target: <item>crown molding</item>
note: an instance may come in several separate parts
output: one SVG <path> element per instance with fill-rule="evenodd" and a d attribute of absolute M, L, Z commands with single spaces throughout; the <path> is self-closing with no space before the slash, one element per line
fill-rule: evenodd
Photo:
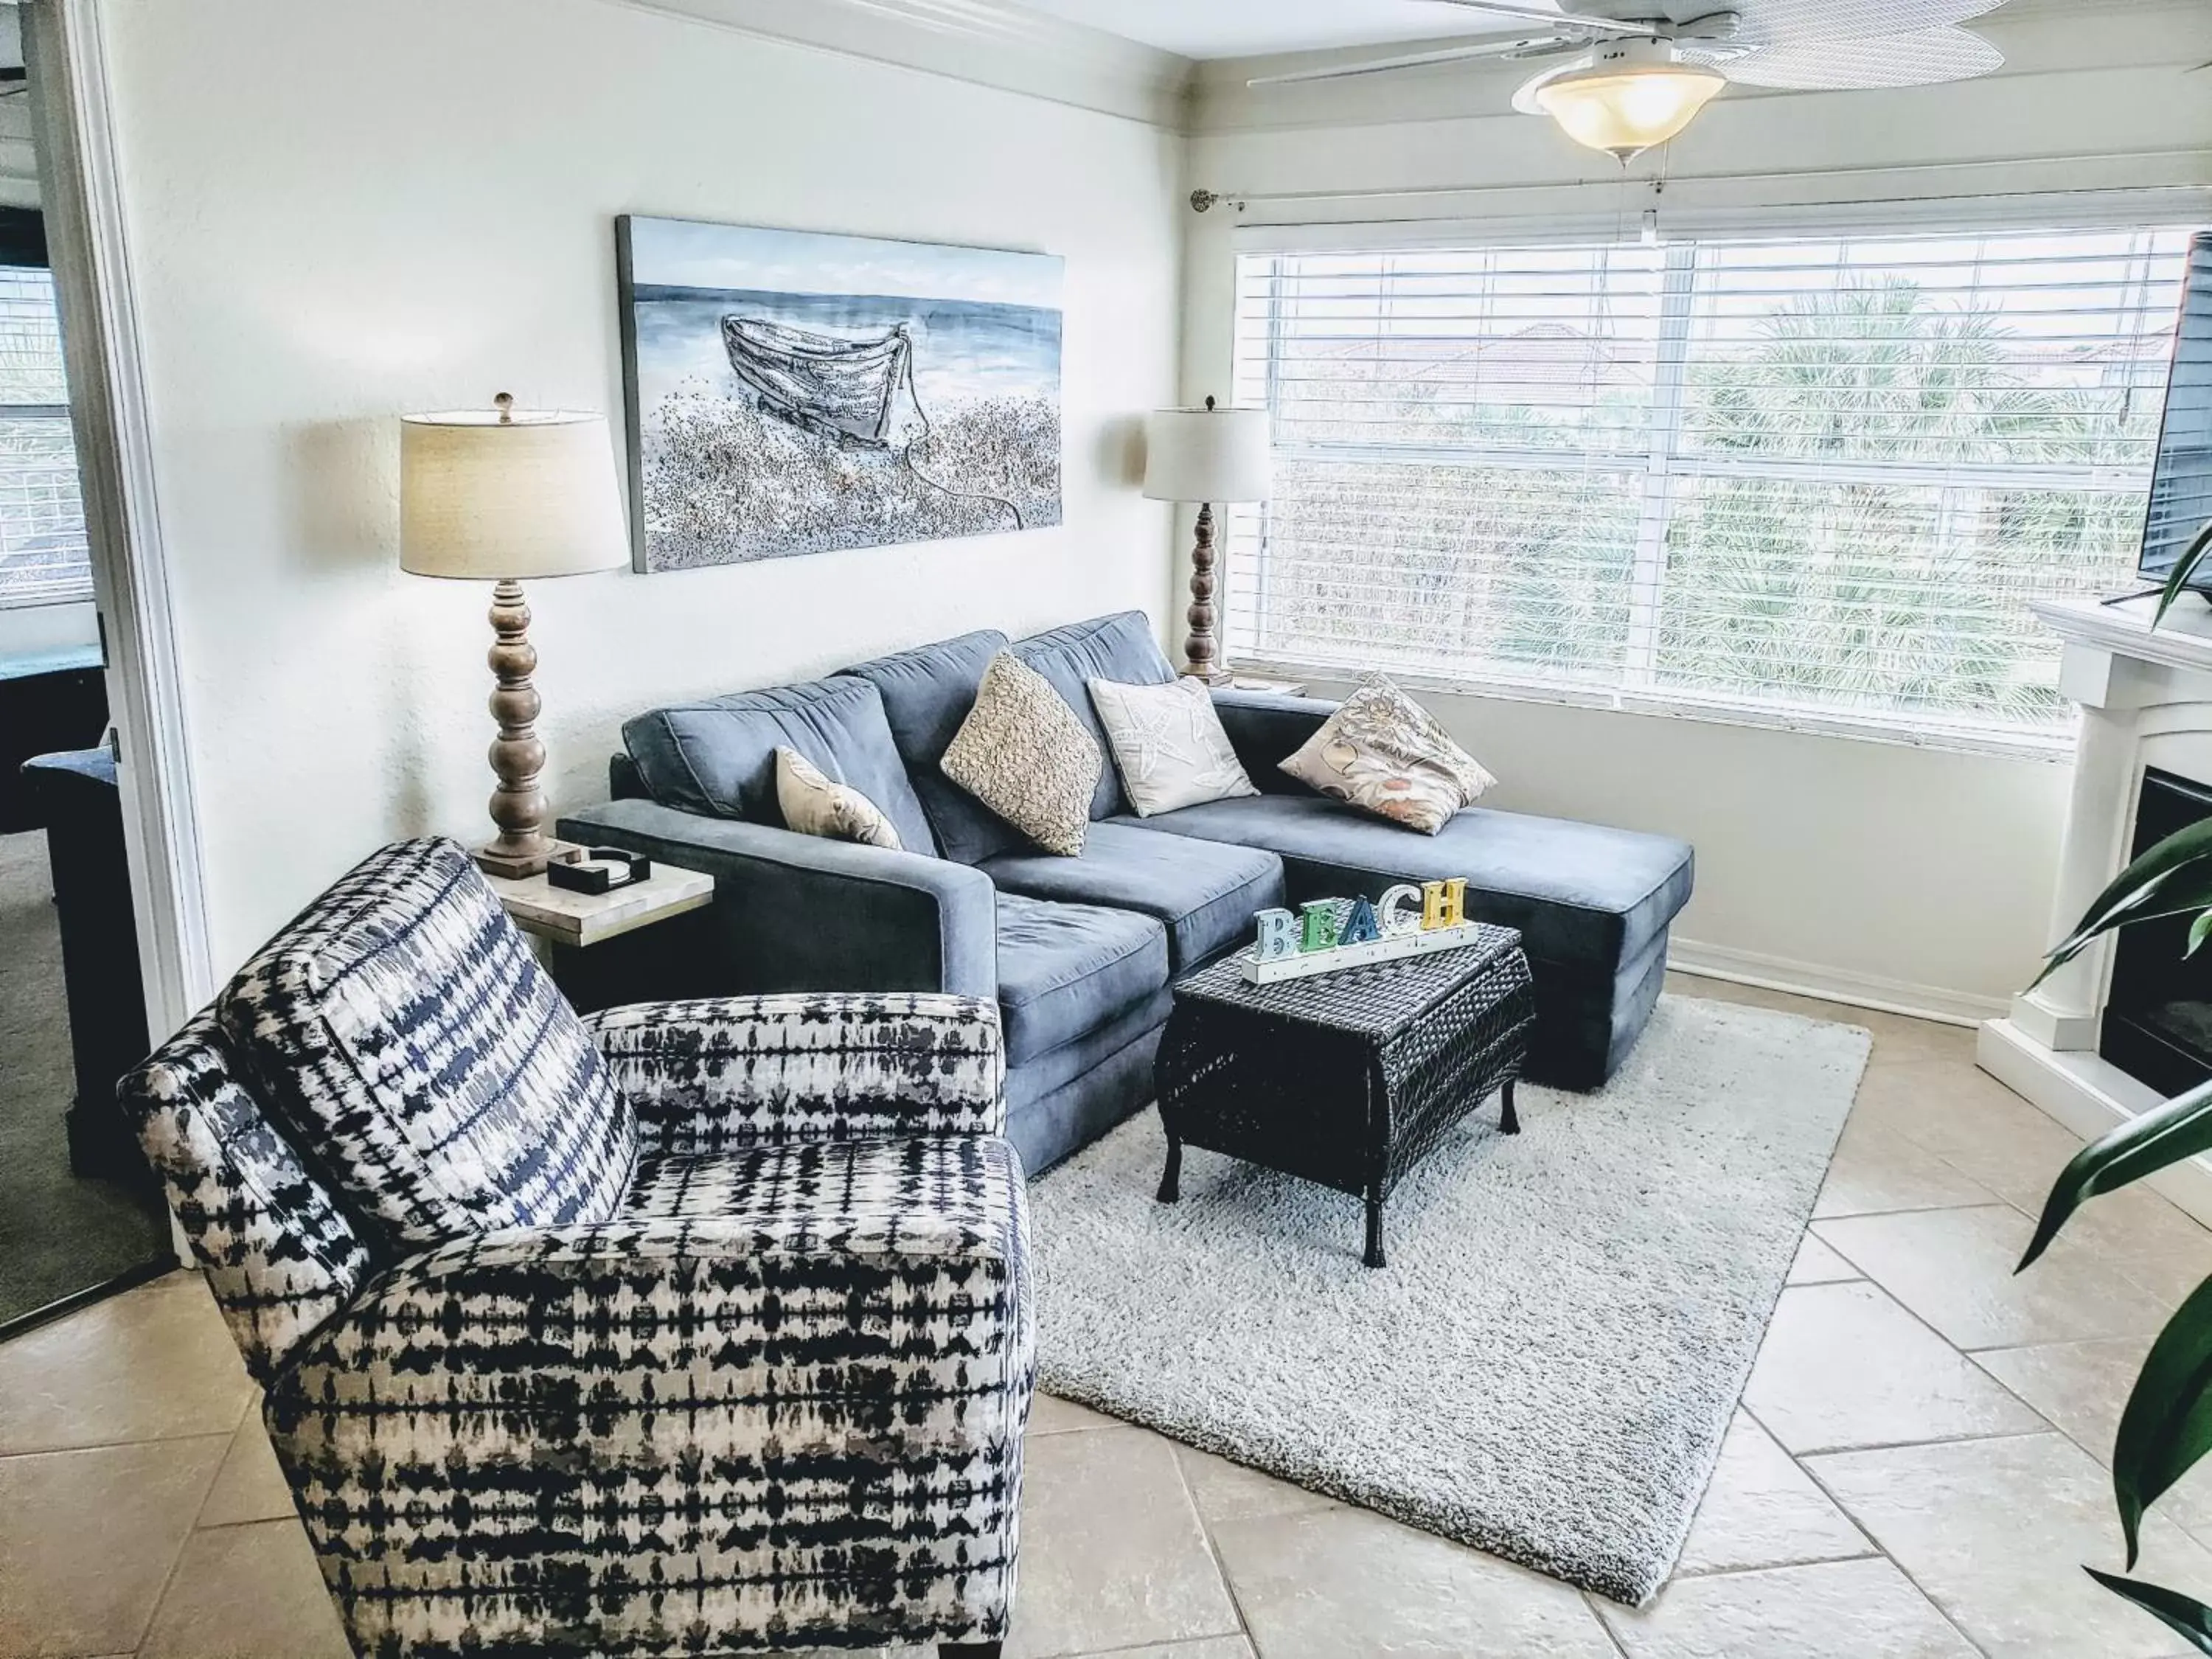
<path fill-rule="evenodd" d="M 609 3 L 778 41 L 922 71 L 1178 131 L 1186 125 L 1193 63 L 1172 53 L 1000 0 L 605 0 Z"/>

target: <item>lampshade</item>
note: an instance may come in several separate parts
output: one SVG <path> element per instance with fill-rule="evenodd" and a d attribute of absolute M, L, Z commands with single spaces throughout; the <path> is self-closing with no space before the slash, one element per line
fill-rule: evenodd
<path fill-rule="evenodd" d="M 1646 149 L 1671 139 L 1686 129 L 1706 103 L 1729 83 L 1717 70 L 1675 62 L 1670 50 L 1656 43 L 1637 43 L 1609 50 L 1594 64 L 1540 78 L 1526 89 L 1528 101 L 1549 116 L 1577 143 L 1613 155 L 1625 164 Z"/>
<path fill-rule="evenodd" d="M 629 553 L 609 428 L 604 416 L 594 414 L 501 409 L 426 414 L 404 417 L 401 450 L 402 568 L 417 575 L 489 580 L 564 577 L 628 564 Z"/>
<path fill-rule="evenodd" d="M 1172 501 L 1225 504 L 1265 501 L 1272 494 L 1273 477 L 1269 417 L 1266 410 L 1238 409 L 1182 409 L 1156 412 L 1147 422 L 1147 461 L 1143 495 L 1152 499 Z"/>

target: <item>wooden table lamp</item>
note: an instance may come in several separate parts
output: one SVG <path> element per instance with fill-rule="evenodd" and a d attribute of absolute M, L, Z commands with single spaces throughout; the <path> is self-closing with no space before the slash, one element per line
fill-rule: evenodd
<path fill-rule="evenodd" d="M 526 635 L 531 616 L 524 599 L 521 580 L 580 574 L 625 566 L 630 559 L 609 428 L 599 414 L 515 410 L 511 395 L 501 393 L 494 409 L 404 416 L 401 443 L 402 568 L 417 575 L 495 581 L 489 618 L 495 637 L 488 659 L 496 683 L 489 703 L 499 729 L 489 755 L 498 783 L 489 806 L 499 836 L 474 855 L 482 868 L 517 878 L 542 872 L 558 848 L 544 831 L 548 804 L 539 785 L 547 757 L 534 725 L 543 706 L 532 679 L 538 659 Z"/>
<path fill-rule="evenodd" d="M 1152 500 L 1201 503 L 1195 526 L 1185 674 L 1218 685 L 1231 678 L 1218 647 L 1213 505 L 1261 501 L 1268 498 L 1273 488 L 1269 416 L 1264 410 L 1219 409 L 1210 396 L 1202 408 L 1158 411 L 1147 422 L 1147 463 L 1143 494 Z"/>

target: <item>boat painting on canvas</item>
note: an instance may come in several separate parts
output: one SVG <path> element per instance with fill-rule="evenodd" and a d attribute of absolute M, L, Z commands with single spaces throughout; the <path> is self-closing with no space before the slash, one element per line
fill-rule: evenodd
<path fill-rule="evenodd" d="M 1031 529 L 1061 522 L 1061 259 L 1048 256 L 624 216 L 617 222 L 635 567 L 653 572 Z"/>

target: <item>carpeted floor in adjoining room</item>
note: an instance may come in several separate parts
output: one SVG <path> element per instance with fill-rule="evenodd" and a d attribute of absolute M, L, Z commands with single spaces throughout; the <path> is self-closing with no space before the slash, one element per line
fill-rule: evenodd
<path fill-rule="evenodd" d="M 1633 1605 L 1651 1597 L 1673 1570 L 1803 1233 L 1869 1055 L 1867 1032 L 1771 1011 L 1668 996 L 1630 1064 L 1607 1090 L 1588 1097 L 1523 1087 L 1521 1137 L 1500 1136 L 1488 1105 L 1405 1181 L 1388 1207 L 1389 1268 L 1363 1268 L 1359 1200 L 1205 1152 L 1187 1153 L 1179 1206 L 1155 1202 L 1164 1142 L 1150 1111 L 1034 1187 L 1042 1387 L 1324 1493 L 1357 1503 Z"/>
<path fill-rule="evenodd" d="M 43 832 L 0 836 L 0 1325 L 143 1266 L 168 1249 L 166 1218 L 153 1203 L 111 1182 L 78 1177 L 70 1169 L 64 1114 L 75 1091 L 58 927 Z M 119 994 L 138 995 L 135 984 Z"/>

